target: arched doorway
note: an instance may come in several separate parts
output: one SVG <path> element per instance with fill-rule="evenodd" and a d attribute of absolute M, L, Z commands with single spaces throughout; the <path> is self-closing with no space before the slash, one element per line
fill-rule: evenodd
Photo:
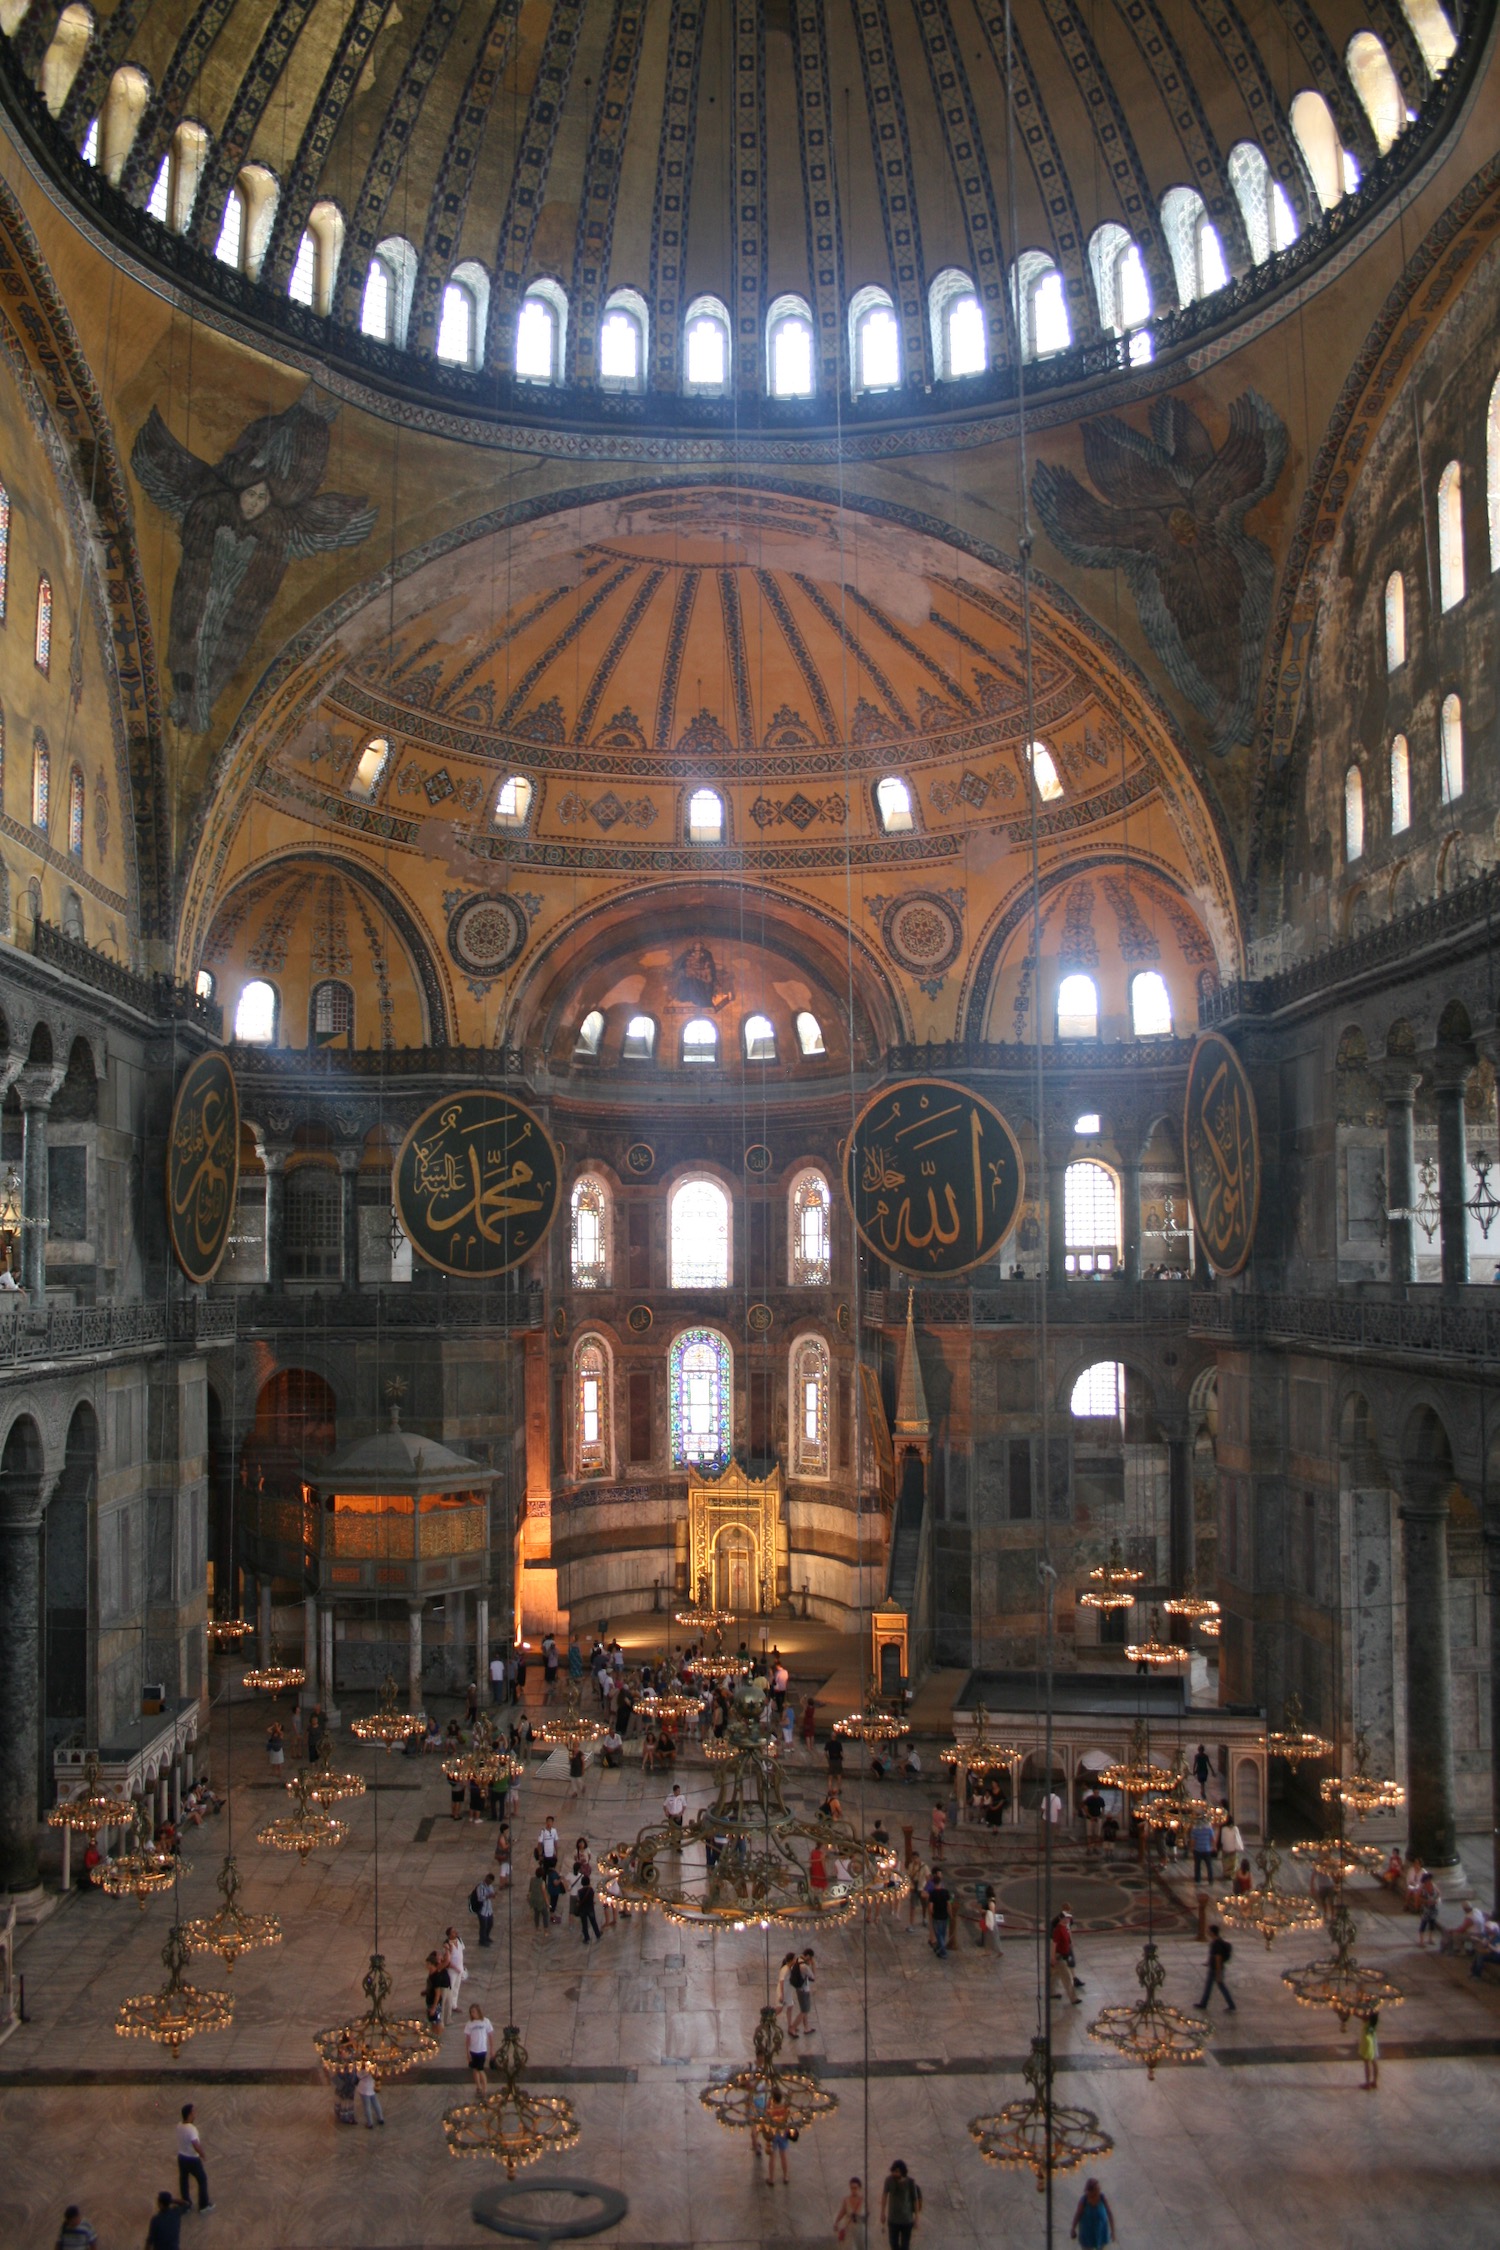
<path fill-rule="evenodd" d="M 99 1447 L 97 1418 L 87 1402 L 76 1407 L 68 1429 L 63 1470 L 46 1508 L 42 1526 L 42 1574 L 45 1623 L 41 1707 L 42 1720 L 40 1788 L 43 1802 L 49 1801 L 53 1752 L 71 1736 L 88 1733 L 88 1566 L 90 1518 L 96 1491 Z"/>
<path fill-rule="evenodd" d="M 713 1546 L 713 1605 L 744 1615 L 758 1609 L 758 1558 L 756 1541 L 747 1526 L 729 1524 L 718 1533 Z"/>

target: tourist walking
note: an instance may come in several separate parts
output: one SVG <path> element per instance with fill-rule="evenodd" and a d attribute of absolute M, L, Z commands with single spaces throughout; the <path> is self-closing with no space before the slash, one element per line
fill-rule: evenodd
<path fill-rule="evenodd" d="M 931 1943 L 939 1960 L 947 1958 L 952 1897 L 944 1882 L 940 1871 L 934 1871 L 929 1890 L 929 1908 L 931 1924 Z"/>
<path fill-rule="evenodd" d="M 493 2044 L 494 2027 L 479 2003 L 470 2003 L 464 2030 L 467 2058 L 476 2089 L 482 2095 L 487 2092 L 487 2071 Z"/>
<path fill-rule="evenodd" d="M 934 1801 L 930 1821 L 930 1848 L 935 1863 L 942 1850 L 945 1832 L 948 1824 L 948 1815 L 939 1801 Z"/>
<path fill-rule="evenodd" d="M 491 1947 L 494 1916 L 495 1884 L 486 1871 L 481 1876 L 469 1897 L 469 1909 L 477 1918 L 479 1931 L 478 1944 L 481 1949 Z M 505 1870 L 508 1876 L 508 1861 Z"/>
<path fill-rule="evenodd" d="M 189 2181 L 196 2180 L 198 2187 L 198 2207 L 200 2214 L 215 2208 L 209 2196 L 208 2183 L 201 2140 L 195 2122 L 195 2109 L 192 2103 L 183 2104 L 176 2139 L 179 2186 L 179 2197 L 186 2205 L 189 2201 Z"/>
<path fill-rule="evenodd" d="M 675 1781 L 663 1804 L 663 1811 L 666 1819 L 680 1836 L 683 1831 L 687 1805 L 687 1801 L 679 1783 Z"/>
<path fill-rule="evenodd" d="M 268 1730 L 266 1741 L 266 1749 L 270 1771 L 273 1777 L 278 1777 L 283 1773 L 285 1760 L 285 1748 L 283 1731 L 279 1722 L 273 1721 Z"/>
<path fill-rule="evenodd" d="M 1055 1919 L 1050 1932 L 1051 1970 L 1053 1980 L 1073 2005 L 1081 2005 L 1078 1994 L 1072 1938 L 1072 1920 L 1070 1910 L 1064 1907 Z"/>
<path fill-rule="evenodd" d="M 458 2004 L 462 1984 L 466 1976 L 464 1944 L 455 1928 L 449 1926 L 445 1934 L 446 1941 L 442 1956 L 449 1973 L 449 1990 L 444 2005 L 444 2022 L 449 2021 Z"/>
<path fill-rule="evenodd" d="M 369 2064 L 365 2063 L 359 2069 L 356 2082 L 358 2096 L 363 2112 L 366 2129 L 373 2129 L 377 2126 L 384 2127 L 386 2122 L 375 2076 Z"/>
<path fill-rule="evenodd" d="M 577 1908 L 582 1930 L 582 1941 L 585 1947 L 589 1944 L 591 1929 L 596 1942 L 602 1935 L 596 1913 L 596 1896 L 590 1874 L 586 1868 L 580 1879 L 577 1897 Z"/>
<path fill-rule="evenodd" d="M 1197 1746 L 1192 1769 L 1197 1782 L 1199 1796 L 1206 1798 L 1209 1779 L 1212 1771 L 1212 1763 L 1204 1743 L 1200 1741 Z"/>
<path fill-rule="evenodd" d="M 434 1951 L 427 1956 L 424 1986 L 424 2000 L 428 2022 L 435 2029 L 441 2029 L 445 1996 L 449 1988 L 449 1973 L 438 1952 Z"/>
<path fill-rule="evenodd" d="M 797 1959 L 789 1974 L 788 1982 L 799 2011 L 799 2020 L 792 2030 L 792 2037 L 812 2036 L 812 1997 L 815 1980 L 815 1963 L 812 1949 L 805 1949 Z"/>
<path fill-rule="evenodd" d="M 1070 2238 L 1078 2241 L 1084 2250 L 1105 2250 L 1116 2238 L 1113 2214 L 1097 2178 L 1090 2177 L 1086 2182 L 1070 2229 Z"/>
<path fill-rule="evenodd" d="M 1193 1858 L 1193 1879 L 1207 1885 L 1214 1881 L 1215 1834 L 1211 1821 L 1205 1819 L 1195 1823 L 1190 1831 L 1190 1842 Z"/>
<path fill-rule="evenodd" d="M 98 2240 L 96 2232 L 83 2216 L 79 2206 L 71 2205 L 66 2208 L 55 2250 L 94 2250 Z"/>
<path fill-rule="evenodd" d="M 834 2225 L 835 2240 L 841 2244 L 852 2238 L 857 2250 L 868 2241 L 868 2212 L 861 2179 L 856 2175 L 849 2180 L 848 2191 L 835 2216 Z"/>
<path fill-rule="evenodd" d="M 893 2161 L 882 2188 L 880 2221 L 887 2229 L 890 2250 L 910 2250 L 913 2232 L 923 2206 L 922 2192 L 903 2160 Z"/>
<path fill-rule="evenodd" d="M 797 1955 L 794 1950 L 785 1955 L 778 1974 L 775 1999 L 777 2009 L 785 2012 L 787 2032 L 792 2036 L 797 2036 L 799 2016 L 797 1995 L 790 1987 L 791 1974 L 797 1964 Z"/>
<path fill-rule="evenodd" d="M 1206 1975 L 1203 1993 L 1198 2003 L 1199 2011 L 1206 2010 L 1215 1985 L 1220 1990 L 1230 2012 L 1235 2012 L 1235 2004 L 1225 1981 L 1225 1972 L 1233 1951 L 1231 1943 L 1222 1937 L 1220 1924 L 1209 1924 L 1210 1941 L 1208 1949 Z"/>
<path fill-rule="evenodd" d="M 358 2083 L 358 2064 L 351 2041 L 346 2036 L 340 2043 L 335 2057 L 332 2075 L 333 2108 L 335 2125 L 354 2127 L 356 2121 L 355 2105 Z"/>
<path fill-rule="evenodd" d="M 534 1918 L 534 1928 L 549 1936 L 552 1918 L 549 1891 L 544 1875 L 542 1862 L 539 1855 L 528 1887 L 527 1901 Z"/>
<path fill-rule="evenodd" d="M 910 1853 L 907 1860 L 906 1871 L 908 1891 L 908 1928 L 914 1926 L 919 1914 L 925 1920 L 927 1909 L 927 1891 L 928 1871 L 918 1855 Z M 905 1835 L 910 1838 L 910 1830 L 904 1830 Z"/>
<path fill-rule="evenodd" d="M 762 2121 L 762 2131 L 767 2157 L 767 2184 L 774 2184 L 776 2162 L 779 2157 L 782 2181 L 789 2186 L 787 2151 L 791 2133 L 791 2115 L 788 2103 L 778 2084 L 773 2081 L 773 2089 L 767 2102 Z"/>

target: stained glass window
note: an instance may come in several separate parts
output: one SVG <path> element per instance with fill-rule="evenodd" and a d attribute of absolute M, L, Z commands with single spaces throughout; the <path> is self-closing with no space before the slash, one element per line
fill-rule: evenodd
<path fill-rule="evenodd" d="M 68 850 L 74 856 L 82 860 L 84 848 L 85 787 L 83 776 L 76 764 L 71 770 L 69 780 L 68 833 Z"/>
<path fill-rule="evenodd" d="M 670 1413 L 673 1466 L 716 1472 L 728 1464 L 732 1448 L 732 1355 L 728 1340 L 713 1330 L 698 1328 L 684 1331 L 673 1341 L 670 1357 L 671 1396 Z"/>
<path fill-rule="evenodd" d="M 730 1278 L 729 1225 L 730 1209 L 728 1193 L 712 1179 L 697 1178 L 684 1181 L 674 1192 L 670 1212 L 670 1285 L 674 1288 L 727 1288 Z"/>
<path fill-rule="evenodd" d="M 584 1175 L 574 1185 L 571 1201 L 571 1277 L 574 1287 L 594 1289 L 607 1286 L 609 1275 L 608 1242 L 608 1193 L 603 1181 L 596 1177 Z"/>
<path fill-rule="evenodd" d="M 1065 1269 L 1067 1273 L 1109 1272 L 1118 1263 L 1120 1231 L 1120 1197 L 1117 1179 L 1107 1167 L 1088 1159 L 1067 1166 L 1064 1182 Z"/>
<path fill-rule="evenodd" d="M 789 1220 L 790 1280 L 794 1285 L 826 1285 L 830 1278 L 830 1190 L 822 1174 L 810 1169 L 798 1175 L 791 1187 Z"/>
<path fill-rule="evenodd" d="M 50 751 L 46 736 L 38 728 L 34 734 L 32 809 L 32 820 L 35 827 L 44 832 L 48 830 L 50 815 Z"/>
<path fill-rule="evenodd" d="M 581 1338 L 575 1354 L 575 1470 L 579 1476 L 604 1474 L 608 1471 L 610 1444 L 608 1409 L 609 1363 L 606 1348 L 598 1337 Z"/>
<path fill-rule="evenodd" d="M 0 484 L 0 623 L 5 619 L 8 588 L 9 539 L 11 506 L 8 490 Z"/>
<path fill-rule="evenodd" d="M 52 592 L 48 576 L 42 575 L 38 582 L 35 635 L 35 662 L 38 669 L 45 674 L 49 672 L 52 629 Z"/>
<path fill-rule="evenodd" d="M 792 1475 L 797 1476 L 823 1476 L 829 1472 L 829 1359 L 826 1345 L 817 1336 L 804 1336 L 793 1344 L 791 1358 L 791 1433 Z"/>

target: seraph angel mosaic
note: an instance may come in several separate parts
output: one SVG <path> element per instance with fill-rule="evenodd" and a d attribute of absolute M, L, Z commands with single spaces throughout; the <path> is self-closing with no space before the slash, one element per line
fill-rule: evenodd
<path fill-rule="evenodd" d="M 131 448 L 132 469 L 151 501 L 180 525 L 182 554 L 172 594 L 168 655 L 172 684 L 170 717 L 188 732 L 207 733 L 214 704 L 246 657 L 291 562 L 365 541 L 378 513 L 363 497 L 318 491 L 326 471 L 335 409 L 318 405 L 311 385 L 293 407 L 249 423 L 218 463 L 203 462 L 178 442 L 154 407 Z"/>
<path fill-rule="evenodd" d="M 1230 405 L 1228 435 L 1218 447 L 1192 409 L 1178 397 L 1159 398 L 1150 409 L 1150 437 L 1113 415 L 1086 421 L 1081 434 L 1092 493 L 1066 468 L 1042 462 L 1033 479 L 1033 497 L 1041 520 L 1058 550 L 1076 566 L 1123 571 L 1148 641 L 1172 682 L 1209 724 L 1211 749 L 1220 755 L 1251 739 L 1261 659 L 1271 611 L 1274 564 L 1269 548 L 1243 528 L 1248 511 L 1275 488 L 1285 461 L 1288 433 L 1274 407 L 1249 389 Z"/>

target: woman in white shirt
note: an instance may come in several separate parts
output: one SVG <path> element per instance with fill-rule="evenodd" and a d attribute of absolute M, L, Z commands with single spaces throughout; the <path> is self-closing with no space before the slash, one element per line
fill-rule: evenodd
<path fill-rule="evenodd" d="M 487 2092 L 487 2071 L 493 2039 L 493 2023 L 483 2012 L 479 2002 L 470 2005 L 464 2029 L 468 2061 L 477 2091 L 482 2095 Z"/>

